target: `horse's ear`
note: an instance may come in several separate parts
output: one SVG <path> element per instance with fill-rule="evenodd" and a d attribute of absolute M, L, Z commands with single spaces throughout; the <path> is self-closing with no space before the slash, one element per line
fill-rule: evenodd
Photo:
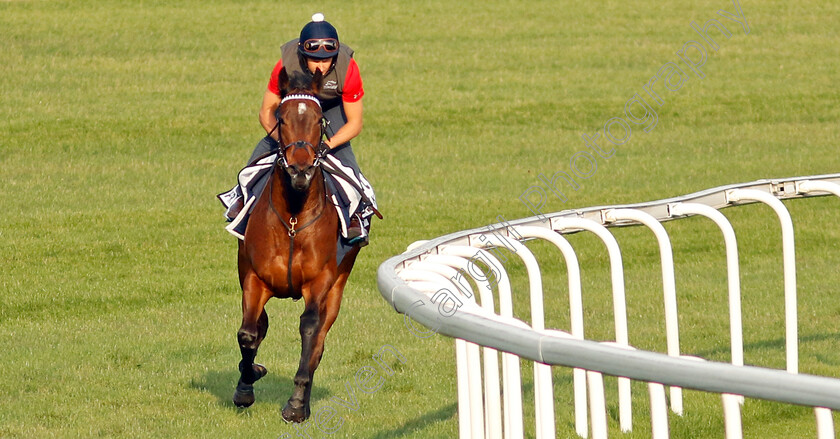
<path fill-rule="evenodd" d="M 278 88 L 282 94 L 286 94 L 285 93 L 288 88 L 290 80 L 287 72 L 285 67 L 283 67 L 278 75 Z"/>
<path fill-rule="evenodd" d="M 323 75 L 320 69 L 317 68 L 312 80 L 311 87 L 312 92 L 316 95 L 319 94 L 322 88 L 323 80 Z"/>

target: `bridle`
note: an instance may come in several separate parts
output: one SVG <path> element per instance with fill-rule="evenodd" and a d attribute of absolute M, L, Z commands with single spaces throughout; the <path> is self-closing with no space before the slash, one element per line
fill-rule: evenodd
<path fill-rule="evenodd" d="M 286 153 L 289 148 L 311 148 L 315 154 L 315 159 L 311 167 L 320 167 L 322 160 L 329 149 L 323 139 L 325 138 L 327 121 L 322 115 L 320 124 L 321 132 L 319 138 L 320 142 L 317 148 L 311 142 L 300 140 L 289 143 L 277 150 L 278 156 L 272 167 L 272 172 L 277 172 L 279 167 L 288 173 L 290 166 L 286 158 Z M 288 288 L 293 291 L 292 276 L 292 257 L 294 249 L 294 241 L 298 232 L 315 223 L 321 216 L 326 208 L 322 205 L 319 213 L 312 219 L 297 229 L 298 221 L 296 215 L 291 216 L 288 223 L 284 220 L 273 204 L 273 183 L 269 181 L 269 207 L 281 223 L 287 230 L 289 238 L 289 253 L 287 273 Z M 308 100 L 314 102 L 321 108 L 319 99 L 313 95 L 297 93 L 285 96 L 281 101 L 281 106 L 289 100 Z M 279 128 L 283 121 L 281 117 L 269 135 Z"/>
<path fill-rule="evenodd" d="M 290 147 L 303 148 L 310 148 L 315 154 L 315 160 L 312 167 L 316 167 L 320 166 L 321 161 L 329 148 L 325 145 L 324 139 L 326 135 L 326 128 L 327 122 L 326 118 L 322 115 L 320 124 L 321 132 L 319 137 L 320 141 L 317 149 L 312 143 L 302 140 L 289 143 L 278 150 L 278 157 L 274 164 L 275 168 L 279 164 L 286 171 L 290 166 L 286 159 L 286 152 Z M 293 100 L 307 100 L 315 102 L 321 110 L 320 100 L 312 95 L 299 93 L 297 94 L 291 94 L 283 97 L 280 104 L 281 106 L 288 101 Z M 270 134 L 275 130 L 279 130 L 280 126 L 285 122 L 280 118 Z"/>
<path fill-rule="evenodd" d="M 319 138 L 320 142 L 317 148 L 311 143 L 304 140 L 300 140 L 286 144 L 278 152 L 278 157 L 275 166 L 278 164 L 286 171 L 290 166 L 286 159 L 286 153 L 288 149 L 292 147 L 299 148 L 311 148 L 315 155 L 315 160 L 312 167 L 316 167 L 320 166 L 321 161 L 329 148 L 328 148 L 323 140 L 326 134 L 326 127 L 327 121 L 322 114 L 320 125 L 320 134 Z M 306 94 L 292 94 L 284 97 L 281 101 L 281 106 L 286 102 L 290 100 L 307 100 L 315 102 L 321 110 L 320 102 L 317 97 Z M 280 125 L 284 123 L 281 117 L 275 127 L 279 131 Z"/>

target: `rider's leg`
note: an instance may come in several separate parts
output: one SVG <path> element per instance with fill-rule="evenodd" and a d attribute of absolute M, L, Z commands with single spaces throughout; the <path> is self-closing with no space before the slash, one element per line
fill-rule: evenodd
<path fill-rule="evenodd" d="M 268 153 L 272 150 L 277 148 L 278 142 L 269 136 L 266 136 L 257 144 L 248 161 L 247 164 L 248 165 L 252 164 L 256 159 Z"/>
<path fill-rule="evenodd" d="M 367 208 L 366 202 L 362 201 L 351 214 L 350 221 L 347 225 L 347 238 L 351 244 L 357 244 L 366 245 L 368 242 L 368 236 L 365 223 L 369 224 L 368 220 L 361 217 L 361 213 Z M 352 169 L 358 181 L 361 173 L 357 162 L 349 142 L 334 149 L 330 153 L 333 155 L 344 165 Z"/>
<path fill-rule="evenodd" d="M 369 224 L 369 218 L 362 218 L 362 214 L 368 207 L 364 200 L 362 201 L 351 214 L 351 219 L 348 224 L 348 238 L 352 244 L 358 242 L 363 245 L 367 244 Z M 362 181 L 360 169 L 350 144 L 350 141 L 331 150 L 329 153 L 339 160 L 341 164 L 352 169 L 355 176 L 358 181 Z M 345 122 L 345 117 L 342 113 L 342 107 L 340 105 L 324 110 L 324 116 L 329 122 L 326 128 L 327 135 L 331 137 L 340 129 Z"/>
<path fill-rule="evenodd" d="M 269 136 L 266 136 L 256 145 L 246 165 L 246 166 L 251 164 L 259 158 L 267 154 L 272 150 L 277 148 L 277 142 Z M 231 221 L 238 216 L 244 206 L 244 200 L 241 191 L 236 192 L 237 197 L 232 201 L 228 209 L 225 213 L 226 218 Z M 255 194 L 260 192 L 254 191 Z"/>

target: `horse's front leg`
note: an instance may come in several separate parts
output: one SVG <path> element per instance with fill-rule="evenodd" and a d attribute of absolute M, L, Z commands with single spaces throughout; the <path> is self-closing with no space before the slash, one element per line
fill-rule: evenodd
<path fill-rule="evenodd" d="M 245 275 L 242 282 L 243 290 L 242 310 L 243 314 L 242 324 L 237 334 L 242 359 L 239 365 L 240 377 L 233 398 L 234 404 L 239 407 L 247 407 L 253 404 L 255 398 L 253 388 L 253 383 L 263 377 L 267 372 L 266 367 L 253 363 L 259 346 L 266 334 L 268 326 L 268 317 L 264 309 L 265 304 L 272 294 L 268 288 L 254 273 L 250 272 Z"/>
<path fill-rule="evenodd" d="M 314 371 L 312 358 L 317 355 L 320 360 L 320 352 L 316 352 L 317 343 L 324 321 L 322 317 L 322 310 L 333 276 L 329 273 L 322 273 L 316 280 L 302 289 L 306 304 L 305 309 L 300 318 L 301 356 L 298 370 L 294 378 L 295 387 L 292 395 L 282 411 L 283 418 L 288 422 L 300 423 L 306 420 L 310 414 L 310 396 Z"/>
<path fill-rule="evenodd" d="M 325 347 L 325 339 L 334 322 L 336 321 L 340 308 L 344 289 L 357 254 L 360 247 L 357 247 L 346 255 L 343 263 L 338 269 L 338 274 L 336 280 L 327 293 L 325 298 L 321 303 L 319 314 L 321 323 L 320 328 L 316 337 L 309 363 L 310 377 L 311 381 L 315 371 L 319 366 Z M 309 393 L 307 392 L 304 399 L 309 400 Z M 308 390 L 311 391 L 311 384 Z"/>

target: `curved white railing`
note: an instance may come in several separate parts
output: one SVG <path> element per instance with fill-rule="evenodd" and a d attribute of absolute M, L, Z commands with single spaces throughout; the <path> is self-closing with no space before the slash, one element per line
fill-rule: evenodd
<path fill-rule="evenodd" d="M 744 396 L 815 407 L 818 438 L 835 437 L 831 409 L 840 410 L 840 380 L 799 373 L 793 220 L 781 200 L 832 194 L 840 196 L 840 173 L 736 184 L 669 199 L 631 205 L 595 207 L 532 217 L 456 233 L 416 244 L 404 254 L 388 259 L 379 268 L 377 278 L 382 296 L 399 312 L 405 314 L 408 327 L 414 332 L 416 322 L 437 333 L 456 338 L 460 437 L 465 438 L 523 438 L 523 415 L 519 357 L 534 361 L 535 424 L 536 438 L 555 438 L 553 385 L 550 365 L 574 367 L 575 430 L 580 437 L 607 437 L 607 421 L 602 373 L 619 377 L 619 421 L 622 431 L 632 430 L 630 379 L 649 382 L 653 437 L 669 437 L 664 385 L 671 386 L 671 409 L 679 415 L 683 411 L 681 387 L 722 394 L 727 439 L 741 437 L 740 404 Z M 756 202 L 765 203 L 775 210 L 782 228 L 787 371 L 744 366 L 738 255 L 734 228 L 717 209 Z M 695 215 L 711 219 L 721 230 L 726 244 L 731 364 L 718 363 L 681 355 L 679 345 L 678 310 L 672 248 L 668 234 L 660 223 Z M 636 350 L 629 341 L 621 249 L 608 227 L 644 225 L 654 233 L 660 252 L 664 294 L 666 354 Z M 561 234 L 583 231 L 593 232 L 605 243 L 610 259 L 616 342 L 601 343 L 584 339 L 583 304 L 577 255 Z M 568 271 L 571 328 L 569 332 L 545 328 L 541 271 L 536 258 L 522 242 L 531 239 L 548 240 L 561 251 Z M 529 277 L 530 324 L 514 318 L 510 283 L 498 250 L 505 247 L 523 260 Z M 494 290 L 498 295 L 499 310 L 496 314 Z M 502 352 L 502 371 L 500 375 L 498 351 Z"/>

